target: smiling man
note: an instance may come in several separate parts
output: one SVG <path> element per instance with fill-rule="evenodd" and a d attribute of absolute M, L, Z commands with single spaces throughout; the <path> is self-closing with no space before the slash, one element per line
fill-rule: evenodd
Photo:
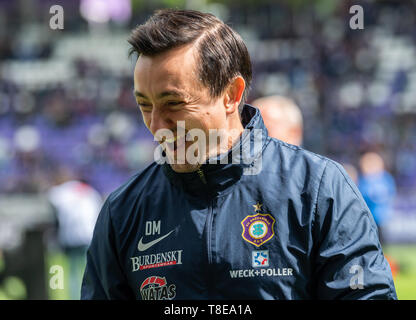
<path fill-rule="evenodd" d="M 340 165 L 333 161 L 268 136 L 259 110 L 245 103 L 251 80 L 251 64 L 247 49 L 239 35 L 215 16 L 195 11 L 175 10 L 160 10 L 132 32 L 129 42 L 138 56 L 134 72 L 134 94 L 146 125 L 162 146 L 169 161 L 162 163 L 155 162 L 110 194 L 101 210 L 88 253 L 82 289 L 82 299 L 328 299 L 397 299 L 389 265 L 383 255 L 374 221 L 359 192 Z M 239 155 L 245 161 L 234 161 L 234 154 Z M 198 161 L 189 161 L 195 155 Z M 181 148 L 186 156 L 180 156 Z"/>
<path fill-rule="evenodd" d="M 228 76 L 230 83 L 226 86 L 218 97 L 212 96 L 209 88 L 201 83 L 195 67 L 201 64 L 198 48 L 198 44 L 191 43 L 179 47 L 175 47 L 168 51 L 157 53 L 147 56 L 142 53 L 137 60 L 134 75 L 135 88 L 134 93 L 146 126 L 159 142 L 167 142 L 165 149 L 167 156 L 170 160 L 172 169 L 177 172 L 191 172 L 197 170 L 207 158 L 228 151 L 244 130 L 240 120 L 238 109 L 245 87 L 245 80 L 240 74 L 236 74 L 234 78 Z M 186 137 L 188 132 L 199 128 L 205 139 L 198 147 L 206 146 L 205 150 L 195 149 L 203 154 L 200 158 L 200 163 L 191 164 L 185 156 L 181 164 L 178 157 L 178 150 L 182 145 L 185 152 L 195 141 Z M 221 132 L 221 139 L 228 141 L 219 148 L 217 144 L 209 143 L 210 131 L 217 130 Z M 164 139 L 165 130 L 170 130 L 171 134 L 170 139 Z M 194 36 L 200 37 L 200 33 Z"/>

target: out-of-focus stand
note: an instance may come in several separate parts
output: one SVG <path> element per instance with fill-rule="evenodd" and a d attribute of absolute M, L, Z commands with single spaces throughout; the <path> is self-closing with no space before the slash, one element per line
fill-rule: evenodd
<path fill-rule="evenodd" d="M 8 277 L 16 277 L 23 281 L 26 288 L 26 293 L 24 298 L 31 300 L 41 300 L 48 299 L 47 280 L 45 263 L 46 251 L 47 247 L 45 241 L 46 232 L 53 227 L 54 221 L 53 211 L 51 205 L 45 197 L 39 195 L 6 195 L 0 196 L 0 249 L 2 252 L 4 263 L 3 273 L 0 277 L 0 286 L 2 285 L 2 281 Z"/>

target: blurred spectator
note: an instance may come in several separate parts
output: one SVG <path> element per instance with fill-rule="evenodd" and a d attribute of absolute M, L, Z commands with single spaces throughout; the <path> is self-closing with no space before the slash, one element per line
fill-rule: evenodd
<path fill-rule="evenodd" d="M 270 96 L 259 98 L 253 101 L 252 105 L 258 108 L 260 111 L 267 129 L 270 136 L 288 143 L 291 144 L 300 146 L 302 144 L 303 136 L 303 121 L 300 108 L 291 99 L 276 95 L 274 96 Z"/>
<path fill-rule="evenodd" d="M 102 205 L 102 199 L 99 193 L 89 185 L 84 182 L 74 179 L 75 177 L 68 168 L 62 167 L 57 173 L 57 185 L 51 188 L 48 193 L 49 199 L 56 211 L 58 224 L 58 240 L 60 245 L 68 257 L 69 262 L 70 284 L 69 282 L 70 299 L 80 299 L 80 294 L 82 275 L 86 261 L 86 254 L 87 248 L 91 240 L 96 220 Z"/>
<path fill-rule="evenodd" d="M 360 159 L 360 167 L 361 175 L 358 180 L 358 187 L 372 214 L 378 227 L 379 231 L 380 242 L 384 244 L 383 229 L 390 219 L 393 213 L 393 206 L 396 193 L 396 189 L 395 182 L 391 174 L 386 171 L 383 159 L 378 153 L 372 152 L 366 152 Z"/>
<path fill-rule="evenodd" d="M 347 173 L 351 179 L 355 184 L 358 184 L 358 174 L 357 170 L 354 165 L 353 165 L 349 163 L 344 163 L 342 164 Z"/>

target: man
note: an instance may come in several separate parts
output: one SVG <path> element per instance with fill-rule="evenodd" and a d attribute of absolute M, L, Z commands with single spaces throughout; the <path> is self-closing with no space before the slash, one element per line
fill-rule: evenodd
<path fill-rule="evenodd" d="M 303 139 L 303 121 L 301 111 L 294 101 L 286 97 L 274 95 L 275 96 L 268 96 L 255 99 L 252 103 L 255 106 L 260 110 L 263 120 L 268 131 L 269 136 L 297 146 L 301 146 Z"/>
<path fill-rule="evenodd" d="M 51 187 L 47 194 L 49 200 L 55 211 L 57 223 L 57 238 L 59 244 L 68 258 L 69 270 L 69 289 L 70 299 L 74 300 L 80 298 L 80 293 L 82 274 L 85 267 L 85 255 L 91 240 L 95 223 L 102 204 L 102 198 L 98 191 L 86 183 L 80 180 L 72 170 L 64 166 L 56 170 L 55 181 L 55 185 Z"/>
<path fill-rule="evenodd" d="M 378 153 L 374 152 L 365 152 L 360 159 L 360 169 L 361 173 L 357 185 L 373 216 L 378 229 L 381 244 L 384 244 L 384 236 L 383 231 L 391 218 L 393 213 L 393 207 L 396 194 L 396 187 L 394 179 L 390 173 L 386 171 L 384 161 Z"/>
<path fill-rule="evenodd" d="M 381 250 L 374 221 L 361 196 L 340 165 L 330 160 L 269 137 L 258 110 L 244 103 L 251 80 L 251 66 L 248 52 L 240 36 L 215 16 L 194 11 L 161 10 L 133 31 L 129 41 L 138 57 L 134 73 L 134 92 L 146 125 L 164 147 L 165 164 L 155 162 L 115 191 L 107 198 L 97 221 L 92 242 L 87 255 L 87 265 L 83 281 L 82 299 L 397 299 L 390 269 Z M 209 146 L 204 139 L 221 130 L 220 140 L 227 142 Z M 242 156 L 243 161 L 235 161 L 234 154 Z M 201 133 L 196 140 L 193 130 Z"/>

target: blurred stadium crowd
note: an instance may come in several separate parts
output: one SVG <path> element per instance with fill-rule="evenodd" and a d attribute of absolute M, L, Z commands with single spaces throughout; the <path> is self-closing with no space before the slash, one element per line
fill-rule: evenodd
<path fill-rule="evenodd" d="M 127 57 L 127 37 L 131 28 L 140 23 L 156 8 L 169 4 L 184 5 L 185 1 L 105 1 L 105 6 L 97 6 L 98 0 L 62 1 L 65 12 L 65 30 L 51 30 L 49 26 L 49 8 L 60 1 L 3 1 L 0 5 L 0 179 L 0 194 L 45 192 L 64 174 L 70 174 L 89 183 L 105 196 L 129 177 L 153 160 L 153 141 L 143 124 L 132 94 L 132 73 L 134 60 Z M 416 187 L 416 89 L 415 35 L 414 30 L 416 6 L 415 2 L 361 1 L 365 16 L 365 30 L 351 30 L 349 7 L 354 4 L 349 1 L 328 1 L 304 2 L 276 1 L 245 2 L 243 6 L 237 1 L 219 2 L 198 2 L 205 9 L 217 14 L 240 32 L 248 45 L 254 68 L 254 77 L 250 100 L 264 95 L 277 94 L 293 97 L 301 108 L 305 119 L 305 148 L 342 162 L 357 165 L 361 154 L 370 150 L 379 152 L 396 180 L 400 195 L 409 200 Z"/>
<path fill-rule="evenodd" d="M 96 10 L 88 13 L 88 4 L 98 1 L 78 1 L 62 2 L 65 12 L 65 30 L 50 30 L 49 25 L 49 7 L 60 1 L 0 1 L 0 169 L 0 193 L 39 192 L 47 190 L 63 170 L 82 178 L 106 195 L 131 175 L 153 160 L 153 142 L 143 125 L 132 94 L 132 59 L 128 60 L 126 39 L 131 28 L 164 3 L 131 1 L 108 1 L 108 12 Z M 247 42 L 254 66 L 254 77 L 250 100 L 269 93 L 293 97 L 302 110 L 305 120 L 305 148 L 342 162 L 357 164 L 361 152 L 372 150 L 381 153 L 402 194 L 410 195 L 416 187 L 416 127 L 415 122 L 416 102 L 415 18 L 416 7 L 415 2 L 361 1 L 365 15 L 365 30 L 349 29 L 349 1 L 287 2 L 247 2 L 243 7 L 236 1 L 229 1 L 226 6 L 220 3 L 207 3 L 206 7 L 221 17 L 239 31 Z M 84 12 L 78 10 L 84 3 Z"/>
<path fill-rule="evenodd" d="M 369 150 L 380 154 L 397 187 L 395 210 L 410 214 L 416 223 L 416 127 L 416 1 L 288 1 L 246 0 L 212 1 L 160 0 L 156 1 L 134 0 L 78 0 L 74 1 L 42 0 L 0 1 L 0 196 L 19 194 L 46 194 L 54 185 L 71 179 L 86 182 L 104 197 L 152 161 L 155 143 L 143 123 L 132 93 L 134 57 L 128 58 L 127 36 L 134 26 L 143 22 L 155 9 L 163 7 L 182 7 L 212 12 L 236 29 L 246 42 L 252 59 L 254 73 L 249 102 L 266 95 L 280 95 L 292 98 L 301 108 L 304 121 L 304 148 L 331 158 L 359 171 L 360 157 Z M 348 9 L 356 3 L 364 8 L 364 30 L 351 30 L 349 23 L 351 16 Z M 49 25 L 51 6 L 56 4 L 64 7 L 64 30 L 52 30 Z M 400 234 L 402 224 L 395 230 Z"/>

